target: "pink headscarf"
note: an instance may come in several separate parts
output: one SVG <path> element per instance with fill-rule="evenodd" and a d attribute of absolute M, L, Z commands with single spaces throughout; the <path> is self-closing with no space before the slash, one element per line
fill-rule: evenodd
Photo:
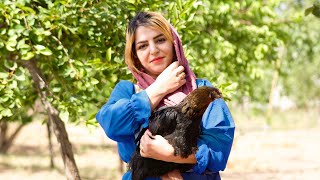
<path fill-rule="evenodd" d="M 180 103 L 192 90 L 196 89 L 196 78 L 195 74 L 191 71 L 189 67 L 188 62 L 184 54 L 184 53 L 181 41 L 177 32 L 174 28 L 170 25 L 171 30 L 173 35 L 175 52 L 176 52 L 176 56 L 179 63 L 179 65 L 181 65 L 184 67 L 186 75 L 186 83 L 181 87 L 172 93 L 171 93 L 164 97 L 164 98 L 160 103 L 157 108 L 158 108 L 165 105 L 168 106 L 172 106 Z M 129 68 L 137 82 L 137 84 L 140 88 L 145 89 L 149 86 L 155 81 L 151 76 L 144 72 L 139 71 L 141 72 L 138 73 Z"/>

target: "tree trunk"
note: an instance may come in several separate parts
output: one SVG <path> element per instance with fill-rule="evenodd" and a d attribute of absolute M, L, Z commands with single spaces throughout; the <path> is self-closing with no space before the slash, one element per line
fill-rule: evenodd
<path fill-rule="evenodd" d="M 124 172 L 124 168 L 123 165 L 124 167 L 123 162 L 121 159 L 119 155 L 119 169 L 118 167 L 120 174 L 123 174 Z"/>
<path fill-rule="evenodd" d="M 68 180 L 81 180 L 80 175 L 77 166 L 75 162 L 74 155 L 72 150 L 72 146 L 68 138 L 68 135 L 64 123 L 59 116 L 59 112 L 48 100 L 48 86 L 40 70 L 37 66 L 35 60 L 30 60 L 28 61 L 23 61 L 23 64 L 29 71 L 35 84 L 42 102 L 47 112 L 49 119 L 52 123 L 52 124 L 57 140 L 60 144 L 61 155 L 63 160 L 66 176 Z"/>
<path fill-rule="evenodd" d="M 283 47 L 279 47 L 278 51 L 278 55 L 279 59 L 276 60 L 274 66 L 274 71 L 272 81 L 271 88 L 269 96 L 269 99 L 267 111 L 267 124 L 270 125 L 271 125 L 271 118 L 270 120 L 273 110 L 273 103 L 276 88 L 278 84 L 280 72 L 281 66 L 281 59 L 283 59 L 285 55 L 285 47 L 281 46 Z"/>
<path fill-rule="evenodd" d="M 2 119 L 0 122 L 0 152 L 2 153 L 6 153 L 4 152 L 3 151 L 3 147 L 4 147 L 6 143 L 7 133 L 7 124 L 6 120 Z"/>
<path fill-rule="evenodd" d="M 7 134 L 8 128 L 7 121 L 5 120 L 1 120 L 0 123 L 0 153 L 6 154 L 11 146 L 12 146 L 14 140 L 18 134 L 24 126 L 24 124 L 20 124 L 14 131 L 9 138 L 7 138 Z"/>
<path fill-rule="evenodd" d="M 277 60 L 276 62 L 275 69 L 273 73 L 272 84 L 271 83 L 271 88 L 269 96 L 268 109 L 268 115 L 270 115 L 272 113 L 274 96 L 275 92 L 278 82 L 279 78 L 280 64 L 280 60 Z"/>
<path fill-rule="evenodd" d="M 48 141 L 49 150 L 50 162 L 50 168 L 54 169 L 53 168 L 55 167 L 54 162 L 54 156 L 52 143 L 51 136 L 51 123 L 49 119 L 46 124 L 47 125 Z"/>
<path fill-rule="evenodd" d="M 320 126 L 320 107 L 318 107 L 320 105 L 316 106 L 317 107 L 319 108 L 317 108 L 318 110 L 318 123 L 317 124 L 319 128 Z"/>

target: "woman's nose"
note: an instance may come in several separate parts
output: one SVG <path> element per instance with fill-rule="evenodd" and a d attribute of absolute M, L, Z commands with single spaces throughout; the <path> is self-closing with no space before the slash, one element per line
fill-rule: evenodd
<path fill-rule="evenodd" d="M 151 54 L 155 54 L 159 52 L 159 50 L 156 44 L 154 43 L 150 43 L 150 52 Z"/>

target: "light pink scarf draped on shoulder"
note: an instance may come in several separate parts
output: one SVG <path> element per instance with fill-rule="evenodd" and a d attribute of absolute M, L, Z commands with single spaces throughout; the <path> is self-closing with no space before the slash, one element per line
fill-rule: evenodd
<path fill-rule="evenodd" d="M 174 46 L 176 54 L 177 60 L 180 66 L 181 65 L 184 67 L 186 75 L 186 82 L 182 87 L 178 88 L 175 92 L 171 93 L 164 97 L 164 98 L 160 103 L 157 108 L 158 108 L 165 105 L 166 106 L 172 106 L 180 103 L 192 90 L 196 89 L 196 77 L 189 67 L 188 62 L 184 54 L 184 53 L 181 41 L 177 32 L 174 28 L 170 25 L 174 41 Z M 145 89 L 149 86 L 155 81 L 151 76 L 146 73 L 141 71 L 138 73 L 129 68 L 137 82 L 137 84 L 141 89 Z"/>

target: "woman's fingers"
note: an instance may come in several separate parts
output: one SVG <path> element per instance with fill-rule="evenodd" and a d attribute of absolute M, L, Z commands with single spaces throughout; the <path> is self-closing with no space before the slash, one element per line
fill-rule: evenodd
<path fill-rule="evenodd" d="M 184 71 L 184 67 L 182 66 L 180 66 L 175 69 L 176 77 L 177 79 L 178 77 L 177 81 L 178 79 L 179 84 L 184 84 L 185 83 L 185 79 L 186 75 Z"/>
<path fill-rule="evenodd" d="M 162 176 L 161 177 L 162 180 L 183 180 L 183 176 L 182 178 L 181 174 L 179 170 L 174 170 L 170 172 L 169 172 L 166 174 Z"/>
<path fill-rule="evenodd" d="M 168 174 L 163 175 L 161 176 L 161 180 L 169 180 L 169 178 Z"/>
<path fill-rule="evenodd" d="M 147 135 L 147 131 L 146 131 L 141 138 L 140 143 L 140 152 L 141 156 L 145 157 L 143 156 L 145 156 L 146 144 L 148 143 L 148 139 L 149 135 Z"/>
<path fill-rule="evenodd" d="M 182 66 L 179 66 L 175 69 L 176 73 L 177 77 L 178 75 L 184 72 L 184 67 Z"/>
<path fill-rule="evenodd" d="M 172 71 L 176 69 L 179 65 L 180 64 L 176 61 L 172 63 L 166 68 L 166 70 Z"/>
<path fill-rule="evenodd" d="M 182 86 L 186 81 L 185 82 L 186 73 L 184 72 L 185 68 L 182 66 L 176 61 L 172 63 L 157 77 L 157 78 L 155 82 L 152 86 L 153 87 L 162 95 L 166 95 L 173 92 Z"/>
<path fill-rule="evenodd" d="M 181 174 L 179 170 L 174 170 L 168 173 L 168 177 L 172 179 L 183 180 L 183 176 L 182 178 Z"/>
<path fill-rule="evenodd" d="M 149 154 L 149 146 L 150 146 L 152 142 L 151 141 L 156 137 L 154 136 L 153 136 L 151 132 L 147 129 L 144 134 L 141 138 L 140 143 L 140 153 L 142 157 L 147 157 Z"/>
<path fill-rule="evenodd" d="M 179 73 L 179 76 L 180 80 L 185 79 L 186 75 L 183 71 L 180 75 Z"/>

